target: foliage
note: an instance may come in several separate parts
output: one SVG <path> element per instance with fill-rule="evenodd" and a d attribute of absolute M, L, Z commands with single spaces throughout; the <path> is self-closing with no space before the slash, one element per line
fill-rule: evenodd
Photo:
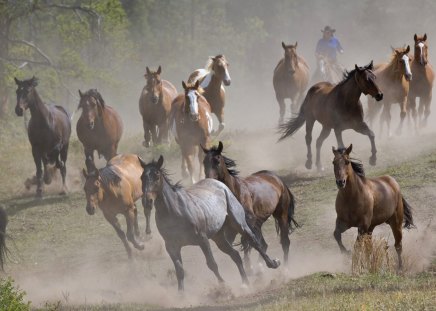
<path fill-rule="evenodd" d="M 14 286 L 14 281 L 10 278 L 0 279 L 0 311 L 12 310 L 13 311 L 19 311 L 30 310 L 30 302 L 25 302 L 25 292 L 21 290 Z"/>

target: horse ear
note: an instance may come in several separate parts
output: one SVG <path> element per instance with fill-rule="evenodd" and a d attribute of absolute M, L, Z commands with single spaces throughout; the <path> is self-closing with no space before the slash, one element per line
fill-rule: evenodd
<path fill-rule="evenodd" d="M 333 154 L 335 154 L 336 156 L 337 152 L 337 151 L 334 146 L 332 146 L 332 150 Z"/>
<path fill-rule="evenodd" d="M 194 89 L 198 89 L 200 85 L 200 80 L 197 80 L 194 87 L 196 88 Z"/>
<path fill-rule="evenodd" d="M 410 51 L 410 45 L 408 45 L 406 49 L 406 53 L 409 53 Z"/>
<path fill-rule="evenodd" d="M 19 81 L 16 77 L 14 77 L 15 83 L 18 85 L 22 84 L 21 83 L 20 79 Z"/>
<path fill-rule="evenodd" d="M 187 86 L 185 82 L 183 80 L 182 82 L 182 86 L 185 91 L 187 88 Z"/>
<path fill-rule="evenodd" d="M 138 159 L 142 168 L 145 168 L 146 164 L 140 156 L 138 156 Z"/>
<path fill-rule="evenodd" d="M 162 165 L 163 165 L 164 159 L 162 155 L 160 155 L 160 156 L 157 163 L 158 169 L 161 169 Z"/>
<path fill-rule="evenodd" d="M 157 72 L 157 74 L 159 74 L 160 76 L 161 72 L 161 66 L 159 65 Z"/>
<path fill-rule="evenodd" d="M 350 144 L 350 146 L 346 149 L 345 154 L 349 155 L 351 153 L 352 149 L 352 144 Z"/>
<path fill-rule="evenodd" d="M 83 167 L 82 172 L 83 175 L 86 179 L 88 176 L 88 175 L 85 169 Z"/>
<path fill-rule="evenodd" d="M 414 41 L 417 41 L 417 34 L 415 32 L 414 37 Z"/>
<path fill-rule="evenodd" d="M 78 90 L 80 97 L 81 98 L 82 98 L 84 94 L 82 93 L 80 89 Z"/>
<path fill-rule="evenodd" d="M 148 66 L 146 66 L 146 74 L 149 75 L 151 74 L 150 70 Z"/>
<path fill-rule="evenodd" d="M 283 49 L 286 49 L 286 46 L 284 42 L 282 40 L 282 45 Z"/>
<path fill-rule="evenodd" d="M 294 48 L 297 48 L 298 44 L 297 40 L 294 46 Z"/>
<path fill-rule="evenodd" d="M 223 149 L 223 144 L 220 140 L 219 142 L 217 151 L 221 154 L 221 153 Z"/>
<path fill-rule="evenodd" d="M 395 48 L 391 45 L 390 47 L 392 51 L 393 52 L 397 52 Z"/>
<path fill-rule="evenodd" d="M 370 63 L 367 67 L 369 70 L 373 70 L 374 66 L 373 65 L 373 61 L 372 59 Z"/>
<path fill-rule="evenodd" d="M 425 32 L 423 39 L 423 41 L 426 41 L 427 39 L 427 35 Z"/>
<path fill-rule="evenodd" d="M 358 68 L 357 64 L 355 64 L 355 70 L 358 71 L 359 71 L 359 66 Z"/>

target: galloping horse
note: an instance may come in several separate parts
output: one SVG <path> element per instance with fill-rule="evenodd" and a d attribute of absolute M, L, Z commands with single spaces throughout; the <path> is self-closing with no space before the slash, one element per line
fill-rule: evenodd
<path fill-rule="evenodd" d="M 163 140 L 169 141 L 169 117 L 171 110 L 171 106 L 172 102 L 177 95 L 177 90 L 169 81 L 161 79 L 161 66 L 159 66 L 157 71 L 151 71 L 147 66 L 145 77 L 147 82 L 142 91 L 139 101 L 139 110 L 143 120 L 144 136 L 144 140 L 143 144 L 146 148 L 150 146 L 150 142 L 152 139 L 154 145 L 162 143 Z"/>
<path fill-rule="evenodd" d="M 202 94 L 210 104 L 212 113 L 213 113 L 217 116 L 219 123 L 219 130 L 214 134 L 218 135 L 225 127 L 224 120 L 225 90 L 222 84 L 228 87 L 231 83 L 231 80 L 228 69 L 229 65 L 224 55 L 218 55 L 209 59 L 205 69 L 198 69 L 191 74 L 188 79 L 188 84 L 193 84 L 197 81 L 200 81 L 200 86 L 203 90 Z"/>
<path fill-rule="evenodd" d="M 206 178 L 214 178 L 224 183 L 232 192 L 244 208 L 248 225 L 256 231 L 259 231 L 263 250 L 266 251 L 268 245 L 263 238 L 261 228 L 264 223 L 272 214 L 275 220 L 277 233 L 280 237 L 280 240 L 284 255 L 284 262 L 287 263 L 290 243 L 289 234 L 292 227 L 292 221 L 297 227 L 298 225 L 293 217 L 294 213 L 295 205 L 294 197 L 283 181 L 274 173 L 270 171 L 262 170 L 244 178 L 239 177 L 238 173 L 235 169 L 236 164 L 233 160 L 222 155 L 223 145 L 220 140 L 218 147 L 213 147 L 210 149 L 202 148 L 205 153 L 204 165 Z M 247 266 L 249 266 L 248 247 L 247 243 L 243 241 L 244 257 Z"/>
<path fill-rule="evenodd" d="M 0 208 L 0 269 L 3 270 L 7 252 L 8 250 L 6 246 L 6 240 L 5 242 L 6 236 L 6 228 L 8 221 L 7 215 L 5 211 L 1 206 Z"/>
<path fill-rule="evenodd" d="M 383 123 L 386 122 L 389 136 L 390 136 L 390 129 L 391 113 L 390 115 L 391 104 L 399 102 L 401 111 L 400 116 L 401 119 L 397 129 L 397 134 L 401 134 L 402 126 L 407 110 L 407 101 L 409 90 L 409 83 L 412 79 L 412 74 L 410 68 L 410 58 L 408 54 L 410 50 L 410 45 L 405 48 L 392 48 L 393 52 L 392 58 L 389 64 L 383 64 L 375 66 L 374 74 L 376 75 L 378 84 L 383 92 L 384 94 L 382 114 L 380 118 L 380 131 L 383 132 Z M 375 117 L 382 106 L 377 104 L 370 98 L 368 98 L 368 119 L 371 126 Z"/>
<path fill-rule="evenodd" d="M 316 142 L 316 165 L 318 170 L 323 170 L 320 159 L 320 152 L 323 141 L 328 137 L 332 128 L 334 130 L 339 147 L 345 146 L 342 139 L 342 131 L 348 129 L 353 129 L 358 132 L 369 137 L 371 144 L 371 149 L 372 155 L 369 160 L 371 165 L 376 165 L 376 155 L 375 136 L 363 119 L 363 110 L 362 105 L 359 99 L 362 93 L 369 94 L 379 101 L 384 97 L 375 81 L 376 78 L 372 71 L 373 65 L 372 60 L 369 65 L 362 67 L 355 65 L 355 69 L 345 74 L 343 81 L 336 85 L 326 82 L 321 82 L 316 84 L 310 88 L 303 103 L 298 116 L 291 119 L 279 127 L 282 133 L 279 141 L 293 134 L 306 122 L 306 143 L 308 152 L 307 154 L 306 169 L 312 169 L 312 153 L 311 149 L 312 131 L 315 121 L 322 123 L 322 130 Z"/>
<path fill-rule="evenodd" d="M 432 67 L 428 62 L 428 53 L 427 36 L 425 33 L 422 37 L 415 34 L 414 37 L 415 44 L 413 61 L 411 63 L 411 71 L 414 79 L 410 81 L 410 85 L 408 97 L 408 108 L 411 112 L 415 124 L 415 128 L 418 128 L 416 108 L 416 98 L 420 97 L 418 115 L 419 113 L 419 123 L 421 127 L 426 126 L 428 116 L 430 115 L 430 108 L 432 96 L 432 91 L 434 79 L 434 72 Z"/>
<path fill-rule="evenodd" d="M 336 183 L 339 190 L 336 199 L 336 210 L 337 216 L 334 236 L 342 253 L 347 252 L 341 240 L 341 234 L 352 227 L 358 227 L 358 239 L 364 234 L 371 235 L 375 227 L 381 224 L 386 223 L 390 225 L 395 239 L 395 247 L 398 257 L 399 270 L 402 268 L 402 228 L 403 218 L 405 223 L 404 227 L 409 229 L 414 226 L 413 222 L 412 209 L 401 194 L 399 186 L 395 179 L 387 175 L 370 179 L 365 177 L 365 175 L 362 164 L 349 157 L 352 150 L 352 144 L 347 148 L 332 149 L 334 156 L 333 164 Z"/>
<path fill-rule="evenodd" d="M 139 230 L 135 202 L 142 197 L 141 181 L 140 178 L 143 170 L 136 155 L 128 154 L 120 154 L 111 159 L 104 168 L 98 169 L 94 168 L 87 172 L 83 168 L 83 174 L 86 179 L 84 189 L 87 201 L 86 210 L 89 215 L 93 215 L 97 207 L 101 209 L 105 218 L 113 227 L 122 241 L 130 259 L 132 256 L 132 252 L 128 242 L 129 240 L 138 250 L 144 250 L 144 245 L 136 240 L 135 235 L 139 237 Z M 118 221 L 117 214 L 121 214 L 125 216 L 127 227 L 127 238 Z M 146 233 L 150 234 L 150 210 L 144 206 L 144 210 L 147 220 L 147 226 Z M 91 168 L 93 164 L 90 159 L 87 160 Z"/>
<path fill-rule="evenodd" d="M 317 67 L 313 75 L 311 81 L 311 85 L 320 82 L 329 82 L 333 84 L 336 84 L 340 82 L 343 75 L 343 70 L 342 66 L 337 63 L 333 63 L 329 58 L 319 55 L 318 54 Z"/>
<path fill-rule="evenodd" d="M 249 283 L 238 251 L 233 248 L 227 236 L 228 233 L 236 232 L 241 234 L 261 255 L 269 268 L 276 268 L 280 265 L 280 261 L 276 259 L 272 260 L 262 249 L 258 238 L 246 223 L 244 209 L 228 188 L 222 183 L 213 179 L 205 179 L 190 187 L 185 189 L 177 184 L 173 185 L 168 178 L 166 170 L 162 168 L 163 159 L 161 155 L 158 161 L 147 164 L 140 160 L 144 170 L 141 177 L 142 182 L 143 200 L 149 205 L 154 204 L 156 210 L 155 215 L 157 227 L 165 242 L 166 249 L 174 264 L 177 278 L 179 291 L 184 290 L 184 273 L 181 255 L 181 247 L 188 245 L 198 245 L 204 253 L 209 269 L 213 271 L 219 282 L 224 282 L 219 272 L 210 247 L 209 239 L 213 240 L 221 251 L 229 255 L 238 267 L 243 283 Z"/>
<path fill-rule="evenodd" d="M 292 102 L 291 107 L 291 113 L 293 109 L 298 112 L 300 101 L 307 87 L 309 79 L 309 68 L 305 60 L 296 54 L 297 42 L 293 45 L 286 45 L 282 41 L 282 46 L 285 52 L 285 56 L 279 62 L 274 70 L 273 80 L 273 84 L 276 96 L 280 109 L 279 125 L 282 123 L 286 111 L 285 98 L 289 98 Z"/>
<path fill-rule="evenodd" d="M 42 198 L 42 189 L 43 181 L 47 184 L 51 184 L 52 176 L 48 164 L 53 164 L 60 170 L 63 186 L 61 194 L 66 194 L 67 190 L 65 181 L 66 177 L 66 163 L 71 132 L 71 122 L 70 117 L 66 110 L 62 106 L 48 105 L 44 104 L 36 90 L 37 83 L 37 78 L 33 77 L 30 79 L 21 81 L 14 77 L 17 87 L 17 103 L 15 109 L 16 116 L 23 116 L 24 110 L 29 109 L 31 113 L 31 118 L 28 124 L 28 135 L 32 148 L 32 153 L 36 167 L 36 185 L 37 183 L 36 196 Z M 42 163 L 44 167 L 44 176 L 42 169 Z"/>
<path fill-rule="evenodd" d="M 97 150 L 100 157 L 102 154 L 107 162 L 116 155 L 119 142 L 121 138 L 123 130 L 123 124 L 120 115 L 111 107 L 106 105 L 100 93 L 95 89 L 91 89 L 84 93 L 79 90 L 80 98 L 80 102 L 78 108 L 82 108 L 82 113 L 76 125 L 77 136 L 83 145 L 86 159 L 90 159 L 92 161 L 86 161 L 87 165 L 94 162 L 94 150 Z M 88 171 L 93 167 L 87 167 Z"/>
<path fill-rule="evenodd" d="M 178 96 L 173 100 L 171 117 L 172 131 L 175 138 L 181 149 L 182 157 L 182 174 L 184 178 L 190 176 L 192 183 L 195 183 L 193 161 L 197 152 L 199 163 L 199 179 L 201 178 L 203 161 L 203 153 L 199 145 L 207 147 L 209 144 L 210 136 L 213 126 L 212 119 L 210 113 L 210 106 L 206 99 L 201 94 L 198 80 L 194 85 L 182 83 L 185 93 Z"/>

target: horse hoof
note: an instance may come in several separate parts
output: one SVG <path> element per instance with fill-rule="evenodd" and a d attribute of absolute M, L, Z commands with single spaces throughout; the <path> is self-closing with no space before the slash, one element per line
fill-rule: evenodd
<path fill-rule="evenodd" d="M 144 250 L 145 246 L 144 248 L 144 244 L 140 243 L 134 246 L 139 250 Z"/>
<path fill-rule="evenodd" d="M 377 158 L 375 156 L 371 156 L 369 159 L 369 164 L 373 166 L 377 165 L 376 164 Z"/>
<path fill-rule="evenodd" d="M 310 170 L 311 168 L 312 170 L 312 161 L 307 160 L 305 164 L 305 167 Z"/>
<path fill-rule="evenodd" d="M 143 143 L 142 143 L 145 148 L 149 148 L 150 146 L 150 142 L 143 141 Z"/>
<path fill-rule="evenodd" d="M 277 269 L 280 265 L 281 263 L 279 259 L 273 259 L 272 262 L 273 260 L 273 265 L 269 268 Z"/>

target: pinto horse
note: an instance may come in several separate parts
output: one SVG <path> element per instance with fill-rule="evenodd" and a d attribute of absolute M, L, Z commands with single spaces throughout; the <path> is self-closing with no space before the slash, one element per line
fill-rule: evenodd
<path fill-rule="evenodd" d="M 171 103 L 177 95 L 177 90 L 169 81 L 161 79 L 161 67 L 160 65 L 157 71 L 151 71 L 147 66 L 145 77 L 147 82 L 142 91 L 139 101 L 139 110 L 143 120 L 144 136 L 143 146 L 150 147 L 150 141 L 152 140 L 154 145 L 162 143 L 163 140 L 169 141 L 169 117 L 171 110 Z"/>
<path fill-rule="evenodd" d="M 293 45 L 286 45 L 282 41 L 282 45 L 285 55 L 279 62 L 274 70 L 273 80 L 273 84 L 277 100 L 279 104 L 280 110 L 279 124 L 282 123 L 286 111 L 285 98 L 289 98 L 291 101 L 291 112 L 293 110 L 298 111 L 301 98 L 303 97 L 309 81 L 309 68 L 306 62 L 302 57 L 298 56 L 296 50 L 298 42 Z"/>
<path fill-rule="evenodd" d="M 6 213 L 4 209 L 0 206 L 0 269 L 3 270 L 6 257 L 8 250 L 6 246 L 6 227 L 8 222 L 8 218 Z"/>
<path fill-rule="evenodd" d="M 66 165 L 69 143 L 71 132 L 71 123 L 70 116 L 62 106 L 46 105 L 41 99 L 35 88 L 38 83 L 37 78 L 33 77 L 30 79 L 22 81 L 14 78 L 18 87 L 16 92 L 17 96 L 17 103 L 15 109 L 16 116 L 22 116 L 26 109 L 30 109 L 31 117 L 28 123 L 28 135 L 32 148 L 32 153 L 36 167 L 36 182 L 37 186 L 36 193 L 36 197 L 41 198 L 42 194 L 43 179 L 45 184 L 50 184 L 52 179 L 51 169 L 48 165 L 53 165 L 60 170 L 63 186 L 61 194 L 66 194 L 67 190 L 66 183 Z M 42 164 L 44 168 L 44 173 L 43 175 Z"/>
<path fill-rule="evenodd" d="M 83 169 L 83 174 L 86 180 L 84 187 L 87 203 L 86 210 L 89 215 L 93 215 L 98 206 L 101 210 L 105 218 L 113 227 L 122 241 L 126 250 L 128 257 L 132 258 L 132 251 L 128 242 L 129 241 L 133 244 L 136 249 L 143 250 L 145 246 L 136 240 L 135 236 L 139 236 L 139 230 L 135 202 L 142 197 L 141 181 L 140 178 L 143 170 L 136 155 L 128 154 L 121 154 L 112 158 L 103 169 L 96 169 L 94 166 L 90 172 Z M 117 219 L 117 214 L 121 214 L 125 216 L 127 227 L 127 238 Z M 150 235 L 150 214 L 151 210 L 144 207 L 144 211 L 146 215 L 147 223 L 146 233 Z M 89 158 L 86 160 L 92 168 L 93 163 Z"/>
<path fill-rule="evenodd" d="M 82 113 L 76 125 L 77 136 L 83 145 L 86 159 L 90 159 L 92 161 L 86 161 L 88 171 L 94 168 L 87 165 L 94 162 L 94 152 L 96 149 L 100 157 L 102 154 L 107 162 L 116 155 L 119 142 L 121 138 L 123 130 L 123 124 L 120 115 L 111 107 L 106 105 L 100 93 L 95 89 L 91 89 L 84 93 L 79 90 L 80 100 L 78 108 L 82 108 Z"/>
<path fill-rule="evenodd" d="M 323 170 L 320 159 L 320 152 L 323 141 L 328 137 L 332 129 L 334 130 L 339 147 L 345 146 L 342 139 L 342 131 L 348 129 L 353 129 L 357 132 L 369 137 L 371 144 L 371 150 L 372 154 L 369 161 L 372 166 L 376 164 L 376 154 L 375 137 L 373 132 L 364 121 L 362 104 L 359 99 L 362 93 L 371 95 L 378 101 L 382 100 L 383 95 L 375 81 L 376 78 L 372 71 L 373 65 L 372 60 L 369 65 L 362 67 L 355 65 L 355 69 L 350 72 L 346 72 L 343 81 L 336 85 L 326 82 L 321 82 L 316 84 L 310 88 L 303 103 L 298 116 L 291 119 L 279 127 L 282 134 L 279 140 L 283 139 L 294 134 L 306 122 L 306 143 L 308 152 L 307 154 L 306 169 L 312 169 L 312 153 L 311 149 L 312 135 L 312 131 L 315 121 L 322 123 L 322 130 L 316 142 L 316 165 L 318 170 Z"/>
<path fill-rule="evenodd" d="M 276 268 L 280 265 L 280 261 L 276 259 L 272 260 L 262 249 L 258 238 L 246 223 L 244 209 L 226 185 L 214 179 L 205 179 L 190 187 L 185 189 L 177 184 L 173 185 L 169 179 L 166 170 L 162 168 L 163 159 L 161 155 L 158 161 L 147 164 L 140 159 L 143 170 L 141 178 L 142 182 L 143 200 L 149 205 L 154 204 L 156 210 L 155 215 L 157 227 L 165 242 L 166 249 L 174 264 L 177 278 L 179 291 L 184 291 L 184 273 L 181 254 L 181 247 L 189 245 L 198 245 L 204 253 L 208 268 L 213 271 L 219 282 L 224 282 L 219 272 L 210 247 L 209 239 L 213 240 L 221 251 L 229 255 L 238 267 L 243 283 L 249 283 L 247 278 L 240 255 L 232 246 L 226 234 L 234 232 L 240 233 L 261 255 L 269 268 Z"/>
<path fill-rule="evenodd" d="M 410 45 L 405 48 L 392 49 L 393 53 L 392 58 L 389 64 L 382 64 L 375 66 L 374 75 L 375 73 L 379 85 L 384 94 L 384 98 L 382 102 L 383 106 L 383 110 L 380 119 L 380 132 L 383 133 L 383 124 L 386 123 L 389 137 L 391 135 L 390 130 L 391 115 L 390 112 L 392 104 L 399 103 L 400 105 L 400 122 L 396 131 L 397 135 L 401 134 L 403 122 L 407 112 L 407 102 L 409 90 L 409 83 L 412 79 L 412 73 L 410 69 L 410 63 L 411 59 L 408 53 L 410 52 Z M 377 104 L 370 98 L 368 98 L 368 119 L 371 126 L 375 117 L 378 113 L 381 107 L 382 106 Z"/>
<path fill-rule="evenodd" d="M 424 127 L 427 123 L 427 119 L 430 114 L 430 108 L 432 96 L 432 91 L 434 79 L 434 72 L 432 66 L 428 62 L 428 52 L 427 35 L 421 36 L 417 36 L 415 33 L 414 38 L 415 43 L 413 60 L 411 63 L 411 70 L 413 78 L 410 82 L 410 86 L 408 96 L 408 110 L 410 110 L 414 120 L 415 128 L 416 130 L 418 126 L 416 108 L 416 97 L 420 98 L 418 111 L 419 117 L 419 126 Z"/>
<path fill-rule="evenodd" d="M 371 235 L 375 227 L 381 224 L 386 223 L 390 225 L 395 239 L 395 247 L 398 257 L 399 270 L 402 268 L 402 225 L 404 220 L 405 224 L 404 227 L 409 229 L 414 226 L 413 222 L 412 209 L 401 194 L 399 186 L 395 179 L 387 175 L 375 178 L 366 178 L 362 164 L 351 158 L 352 144 L 347 148 L 332 149 L 334 156 L 333 165 L 338 191 L 336 199 L 336 210 L 337 216 L 334 237 L 338 244 L 342 253 L 347 252 L 341 240 L 341 234 L 352 227 L 358 227 L 358 240 L 364 234 Z"/>
<path fill-rule="evenodd" d="M 173 102 L 171 117 L 172 131 L 175 138 L 181 149 L 182 157 L 182 176 L 186 179 L 190 175 L 192 183 L 195 183 L 193 161 L 197 153 L 199 164 L 199 179 L 201 179 L 203 160 L 204 155 L 199 145 L 207 147 L 209 144 L 210 136 L 213 126 L 210 106 L 207 100 L 200 94 L 199 81 L 194 84 L 188 84 L 182 83 L 185 93 L 177 96 Z"/>
<path fill-rule="evenodd" d="M 229 65 L 224 55 L 218 55 L 214 57 L 211 57 L 208 61 L 205 69 L 198 69 L 191 74 L 188 79 L 188 84 L 193 84 L 197 81 L 200 81 L 200 86 L 203 90 L 202 94 L 210 104 L 212 113 L 213 113 L 217 116 L 219 123 L 219 130 L 214 134 L 218 135 L 225 127 L 224 119 L 225 91 L 223 84 L 228 87 L 231 83 L 231 80 L 228 69 Z"/>
<path fill-rule="evenodd" d="M 292 227 L 292 222 L 298 227 L 297 223 L 293 217 L 295 208 L 295 202 L 294 197 L 283 181 L 274 172 L 263 170 L 244 178 L 238 176 L 238 172 L 234 168 L 236 165 L 233 160 L 222 155 L 223 145 L 221 140 L 217 146 L 210 149 L 202 148 L 205 153 L 204 164 L 206 178 L 214 178 L 224 183 L 233 193 L 244 208 L 247 222 L 255 231 L 259 231 L 263 249 L 265 252 L 268 245 L 264 240 L 261 232 L 261 228 L 264 223 L 272 214 L 275 220 L 277 233 L 279 235 L 284 255 L 284 262 L 287 263 L 290 243 L 289 234 Z M 243 241 L 244 259 L 246 266 L 250 266 L 248 254 L 249 249 L 247 241 Z"/>

